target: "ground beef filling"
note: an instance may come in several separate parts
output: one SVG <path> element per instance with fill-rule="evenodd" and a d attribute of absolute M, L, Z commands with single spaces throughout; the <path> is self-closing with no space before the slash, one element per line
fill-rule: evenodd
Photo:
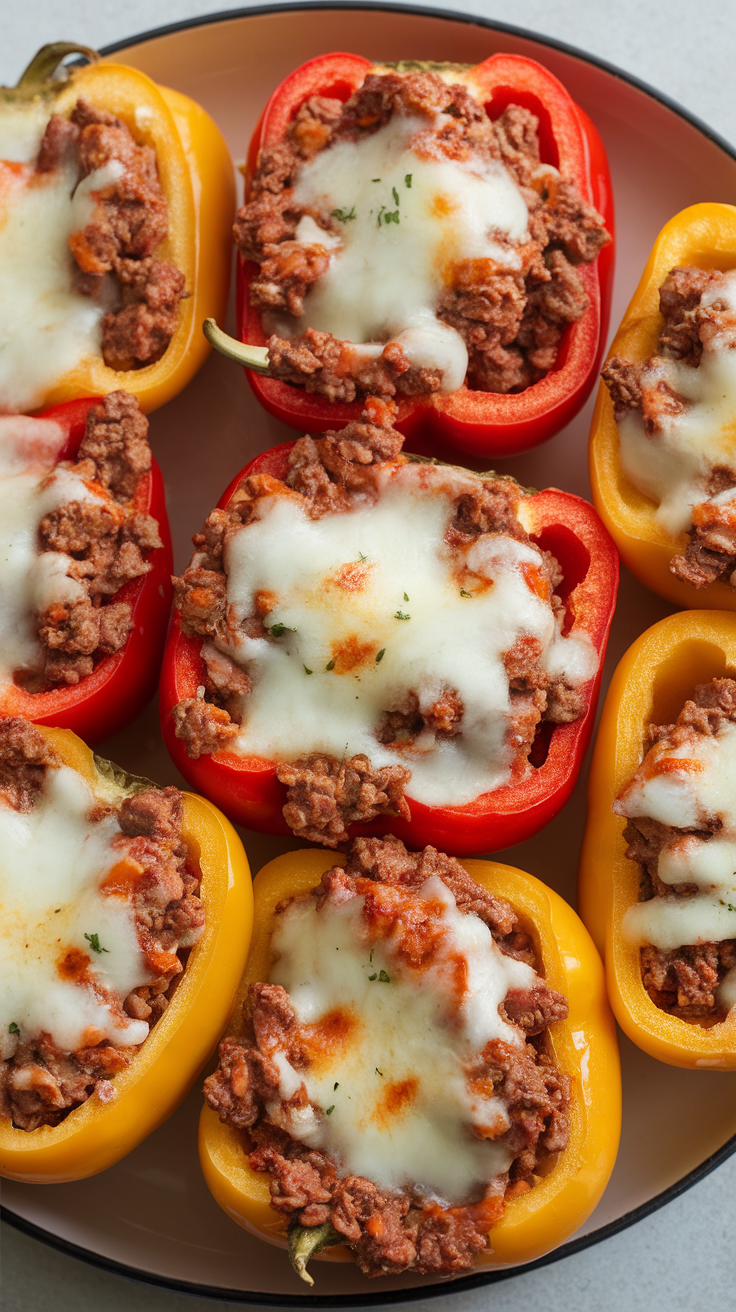
<path fill-rule="evenodd" d="M 379 130 L 396 113 L 426 118 L 427 149 L 448 159 L 468 159 L 475 155 L 502 161 L 521 189 L 529 211 L 529 241 L 519 248 L 520 267 L 515 270 L 482 268 L 493 261 L 461 261 L 453 282 L 443 293 L 436 312 L 440 319 L 460 333 L 469 351 L 468 385 L 475 390 L 505 393 L 522 391 L 554 368 L 562 335 L 588 309 L 588 299 L 575 266 L 591 262 L 610 239 L 600 215 L 580 196 L 575 184 L 555 174 L 540 174 L 538 119 L 528 110 L 512 103 L 495 123 L 461 84 L 449 86 L 433 72 L 370 74 L 347 103 L 315 95 L 302 104 L 280 143 L 261 152 L 245 206 L 239 211 L 233 232 L 242 255 L 260 267 L 250 287 L 250 303 L 263 313 L 279 312 L 295 318 L 295 336 L 269 336 L 268 343 L 271 375 L 336 401 L 350 402 L 360 395 L 419 396 L 439 391 L 443 383 L 440 369 L 412 366 L 397 342 L 388 343 L 380 357 L 367 361 L 329 333 L 310 329 L 299 333 L 296 321 L 303 312 L 305 296 L 329 266 L 328 251 L 296 241 L 297 226 L 307 211 L 296 203 L 292 192 L 302 165 L 331 143 L 358 140 Z M 339 236 L 341 223 L 322 214 L 312 216 Z M 451 116 L 449 125 L 435 126 L 438 113 Z"/>
<path fill-rule="evenodd" d="M 124 799 L 118 807 L 99 802 L 89 817 L 91 824 L 116 811 L 120 831 L 129 841 L 125 850 L 145 871 L 132 892 L 137 937 L 154 982 L 135 989 L 121 1002 L 126 1015 L 153 1026 L 167 1008 L 175 979 L 184 971 L 188 949 L 198 936 L 204 923 L 204 907 L 198 895 L 199 875 L 182 837 L 182 794 L 174 787 L 159 789 L 150 786 Z M 0 1116 L 10 1118 L 15 1128 L 30 1131 L 45 1125 L 55 1126 L 96 1091 L 103 1102 L 115 1097 L 111 1078 L 126 1067 L 139 1048 L 114 1046 L 109 1040 L 74 1052 L 61 1051 L 49 1033 L 26 1035 L 21 1031 L 14 1056 L 0 1063 Z M 42 734 L 28 721 L 16 717 L 0 719 L 0 803 L 21 812 L 31 812 L 43 788 L 46 772 L 62 762 Z"/>
<path fill-rule="evenodd" d="M 37 617 L 37 632 L 42 651 L 42 664 L 35 669 L 16 671 L 15 681 L 34 693 L 54 685 L 74 685 L 91 673 L 98 660 L 123 648 L 133 626 L 131 604 L 115 599 L 123 585 L 150 572 L 149 553 L 162 546 L 156 519 L 136 507 L 136 496 L 141 481 L 150 471 L 152 457 L 147 437 L 148 423 L 135 397 L 123 392 L 111 393 L 88 412 L 85 434 L 75 461 L 63 461 L 59 467 L 76 473 L 99 495 L 105 496 L 105 504 L 70 501 L 44 517 L 39 526 L 39 550 L 46 552 L 59 552 L 71 558 L 66 572 L 87 592 L 83 599 L 53 603 Z"/>
<path fill-rule="evenodd" d="M 218 1070 L 204 1082 L 205 1099 L 223 1121 L 244 1132 L 243 1145 L 252 1169 L 268 1173 L 272 1206 L 290 1221 L 309 1228 L 330 1223 L 340 1241 L 348 1244 L 361 1271 L 370 1276 L 411 1270 L 422 1274 L 449 1274 L 470 1268 L 474 1255 L 488 1247 L 488 1230 L 501 1217 L 506 1200 L 530 1190 L 549 1160 L 566 1147 L 569 1133 L 570 1079 L 553 1064 L 546 1029 L 569 1014 L 566 999 L 539 979 L 534 988 L 510 990 L 503 1005 L 504 1019 L 517 1026 L 526 1039 L 522 1048 L 496 1039 L 488 1043 L 468 1072 L 469 1078 L 492 1082 L 494 1093 L 505 1102 L 512 1126 L 503 1137 L 516 1155 L 507 1175 L 490 1183 L 486 1198 L 465 1206 L 444 1207 L 419 1196 L 416 1190 L 384 1191 L 370 1180 L 341 1172 L 340 1163 L 327 1153 L 309 1149 L 271 1121 L 265 1105 L 279 1097 L 279 1072 L 268 1053 L 276 1036 L 293 1066 L 306 1065 L 300 1050 L 300 1027 L 287 993 L 279 985 L 253 983 L 245 1004 L 243 1037 L 228 1036 L 220 1044 Z M 356 893 L 356 881 L 367 879 L 417 892 L 427 878 L 438 875 L 452 892 L 462 913 L 480 916 L 503 952 L 538 968 L 534 946 L 511 906 L 474 882 L 456 860 L 428 847 L 422 853 L 410 853 L 396 838 L 354 840 L 343 865 L 327 872 L 312 897 L 345 900 Z"/>
<path fill-rule="evenodd" d="M 601 374 L 609 390 L 617 417 L 634 410 L 641 413 L 646 433 L 650 437 L 662 432 L 669 419 L 685 410 L 689 402 L 663 381 L 654 386 L 643 386 L 642 372 L 657 364 L 658 358 L 681 361 L 697 370 L 704 345 L 717 335 L 724 345 L 736 346 L 736 326 L 732 312 L 725 301 L 701 305 L 702 294 L 716 290 L 723 279 L 721 272 L 688 266 L 671 270 L 659 293 L 662 322 L 656 355 L 646 362 L 635 363 L 614 355 L 605 366 Z M 736 528 L 730 503 L 721 505 L 706 500 L 692 508 L 692 523 L 685 551 L 671 559 L 670 568 L 675 576 L 698 589 L 720 579 L 734 586 L 736 582 Z M 736 460 L 733 467 L 719 466 L 711 469 L 706 489 L 709 498 L 731 488 L 736 488 Z"/>
<path fill-rule="evenodd" d="M 640 949 L 642 977 L 645 988 L 655 1005 L 675 1016 L 694 1021 L 723 1020 L 725 1013 L 716 996 L 718 988 L 726 973 L 736 965 L 736 940 L 730 940 L 682 946 L 672 951 L 662 951 L 650 944 Z M 679 829 L 645 817 L 629 820 L 623 833 L 628 844 L 626 856 L 641 866 L 640 902 L 655 897 L 692 897 L 698 892 L 695 884 L 665 884 L 657 875 L 658 858 L 662 848 L 674 838 L 690 832 L 703 839 L 719 832 L 720 822 L 714 819 L 710 826 L 700 829 Z M 696 688 L 694 699 L 686 702 L 675 724 L 649 727 L 647 746 L 660 742 L 673 746 L 692 741 L 693 734 L 714 737 L 725 722 L 736 722 L 736 680 L 715 678 L 711 683 Z"/>
<path fill-rule="evenodd" d="M 233 632 L 223 555 L 229 537 L 252 519 L 258 499 L 285 485 L 268 474 L 255 474 L 242 479 L 224 510 L 215 509 L 193 539 L 196 550 L 187 571 L 174 581 L 174 602 L 187 635 L 203 639 L 204 680 L 197 697 L 183 699 L 173 709 L 175 731 L 192 758 L 226 749 L 239 734 L 241 697 L 252 689 L 247 673 L 214 644 Z M 383 815 L 409 815 L 404 795 L 412 772 L 402 765 L 375 768 L 363 753 L 341 760 L 322 752 L 312 752 L 293 761 L 277 764 L 278 779 L 288 788 L 283 818 L 298 836 L 335 848 L 347 839 L 349 826 Z M 346 510 L 375 491 L 375 470 L 386 462 L 401 460 L 402 435 L 392 427 L 393 403 L 369 397 L 362 418 L 343 429 L 295 442 L 285 483 L 293 495 L 302 497 L 312 519 Z M 541 669 L 541 648 L 535 638 L 522 637 L 504 656 L 511 694 L 514 742 L 518 745 L 519 769 L 525 768 L 541 721 L 564 723 L 578 719 L 584 708 L 584 693 Z M 445 540 L 452 546 L 489 534 L 503 534 L 524 542 L 530 541 L 516 514 L 518 487 L 512 480 L 477 478 L 477 490 L 459 497 Z M 375 730 L 379 742 L 409 747 L 428 726 L 439 740 L 461 734 L 464 708 L 456 690 L 446 687 L 433 705 L 420 714 L 416 693 L 409 693 L 404 704 L 388 709 Z M 554 592 L 563 579 L 558 563 L 548 552 L 540 552 L 540 564 L 550 582 L 552 607 L 557 612 L 563 604 Z M 239 626 L 251 636 L 277 641 L 257 611 Z"/>
<path fill-rule="evenodd" d="M 105 364 L 117 371 L 139 369 L 158 360 L 166 350 L 177 326 L 180 301 L 184 292 L 185 277 L 175 266 L 155 258 L 155 252 L 168 235 L 168 206 L 160 184 L 155 152 L 151 147 L 138 145 L 125 124 L 114 116 L 79 99 L 69 119 L 52 114 L 45 131 L 36 166 L 39 173 L 46 173 L 71 160 L 78 164 L 79 180 L 116 160 L 125 167 L 122 175 L 101 188 L 90 222 L 71 238 L 71 250 L 76 263 L 75 286 L 79 292 L 110 307 L 102 320 L 102 353 Z"/>

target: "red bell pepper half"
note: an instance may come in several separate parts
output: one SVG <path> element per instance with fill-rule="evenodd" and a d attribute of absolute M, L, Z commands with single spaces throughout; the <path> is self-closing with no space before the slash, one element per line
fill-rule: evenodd
<path fill-rule="evenodd" d="M 533 771 L 528 778 L 483 795 L 468 805 L 443 807 L 420 804 L 407 795 L 412 819 L 380 817 L 370 823 L 351 827 L 350 835 L 394 833 L 413 848 L 431 844 L 460 856 L 499 850 L 525 840 L 553 819 L 572 793 L 592 732 L 605 651 L 616 602 L 619 568 L 617 550 L 592 505 L 578 497 L 552 488 L 534 494 L 523 502 L 523 521 L 535 543 L 555 556 L 565 576 L 559 592 L 567 611 L 563 632 L 586 634 L 599 654 L 598 673 L 590 685 L 584 715 L 574 723 L 540 725 L 530 756 Z M 175 610 L 163 659 L 160 696 L 162 734 L 173 761 L 193 788 L 213 801 L 237 823 L 262 832 L 287 835 L 291 832 L 282 817 L 287 788 L 277 780 L 274 761 L 222 751 L 192 759 L 174 732 L 173 708 L 180 700 L 195 697 L 206 676 L 201 653 L 202 639 L 187 636 Z M 224 509 L 242 478 L 262 472 L 284 479 L 293 443 L 285 443 L 258 456 L 234 479 L 217 505 Z"/>
<path fill-rule="evenodd" d="M 116 732 L 137 715 L 155 691 L 171 605 L 172 550 L 162 474 L 154 459 L 150 472 L 140 480 L 134 503 L 136 509 L 149 514 L 157 521 L 163 545 L 148 556 L 152 568 L 148 573 L 125 584 L 115 595 L 114 600 L 131 604 L 133 627 L 123 648 L 100 659 L 91 673 L 75 685 L 66 685 L 33 694 L 12 683 L 0 687 L 0 714 L 26 717 L 39 724 L 71 729 L 86 741 L 94 744 Z M 101 398 L 85 398 L 61 404 L 39 413 L 36 418 L 52 420 L 66 431 L 67 439 L 58 459 L 74 459 L 84 436 L 87 413 Z"/>
<path fill-rule="evenodd" d="M 580 321 L 569 325 L 561 343 L 556 366 L 544 378 L 517 394 L 499 394 L 462 388 L 449 395 L 438 394 L 429 399 L 400 398 L 395 426 L 420 449 L 438 454 L 458 450 L 480 458 L 516 455 L 554 436 L 580 411 L 597 377 L 607 332 L 614 261 L 614 244 L 612 240 L 591 264 L 577 266 L 590 304 Z M 511 102 L 527 108 L 538 117 L 542 161 L 560 169 L 566 179 L 576 183 L 582 196 L 601 213 L 613 238 L 613 200 L 607 157 L 596 128 L 558 80 L 542 66 L 522 56 L 495 54 L 472 70 L 473 80 L 485 87 L 485 108 L 492 120 L 498 118 Z M 248 175 L 253 176 L 260 149 L 277 144 L 302 103 L 315 94 L 347 101 L 374 67 L 368 59 L 349 54 L 337 53 L 315 58 L 291 73 L 272 95 L 257 126 L 248 153 Z M 301 388 L 248 370 L 248 379 L 258 399 L 271 414 L 301 432 L 317 433 L 342 427 L 360 415 L 363 402 L 332 403 Z M 250 345 L 265 346 L 260 311 L 250 306 L 249 289 L 258 266 L 239 257 L 238 280 L 239 340 Z"/>

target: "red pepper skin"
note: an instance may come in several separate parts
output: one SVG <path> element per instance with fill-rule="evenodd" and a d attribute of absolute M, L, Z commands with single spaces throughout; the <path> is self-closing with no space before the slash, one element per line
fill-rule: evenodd
<path fill-rule="evenodd" d="M 481 796 L 468 805 L 442 807 L 420 804 L 407 795 L 412 819 L 381 817 L 371 823 L 351 827 L 349 835 L 394 833 L 412 847 L 430 845 L 464 856 L 505 848 L 527 839 L 554 818 L 570 796 L 591 736 L 608 634 L 615 607 L 618 582 L 618 554 L 592 505 L 571 494 L 549 488 L 523 500 L 521 513 L 534 542 L 555 555 L 566 574 L 562 593 L 571 621 L 566 629 L 587 633 L 599 655 L 598 673 L 591 684 L 585 714 L 574 723 L 544 727 L 532 750 L 531 759 L 540 761 L 532 776 Z M 292 834 L 281 815 L 287 792 L 276 776 L 276 765 L 272 760 L 242 757 L 226 750 L 191 760 L 182 741 L 175 737 L 172 710 L 180 700 L 194 696 L 205 678 L 201 653 L 202 639 L 185 635 L 175 610 L 164 655 L 160 688 L 161 730 L 170 755 L 186 780 L 239 824 L 258 831 L 284 835 Z M 263 472 L 283 479 L 293 443 L 285 443 L 258 456 L 233 480 L 218 504 L 223 509 L 243 476 Z"/>
<path fill-rule="evenodd" d="M 519 454 L 553 437 L 580 411 L 598 375 L 607 332 L 614 265 L 613 239 L 592 264 L 577 267 L 590 302 L 582 319 L 568 327 L 561 344 L 556 368 L 519 394 L 508 395 L 471 390 L 464 385 L 457 392 L 428 399 L 400 398 L 395 426 L 423 453 L 443 455 L 458 450 L 480 459 Z M 602 215 L 612 239 L 614 232 L 613 196 L 606 153 L 596 128 L 550 71 L 523 56 L 495 54 L 472 70 L 473 79 L 485 89 L 487 111 L 496 119 L 510 103 L 522 104 L 538 116 L 542 160 L 560 168 Z M 312 95 L 325 95 L 346 101 L 375 66 L 369 60 L 354 55 L 338 53 L 315 58 L 294 71 L 274 92 L 256 128 L 248 156 L 248 176 L 253 176 L 260 149 L 274 145 L 284 134 L 299 106 Z M 362 402 L 330 402 L 303 389 L 247 370 L 248 380 L 261 404 L 275 417 L 302 432 L 317 433 L 342 427 L 361 414 Z M 247 344 L 266 345 L 259 311 L 250 305 L 249 290 L 258 266 L 239 257 L 237 283 L 239 338 Z"/>
<path fill-rule="evenodd" d="M 37 723 L 72 730 L 93 745 L 116 732 L 137 715 L 155 692 L 171 603 L 172 550 L 162 474 L 154 459 L 150 473 L 141 480 L 135 500 L 136 509 L 149 514 L 158 522 L 162 546 L 149 554 L 151 569 L 149 573 L 124 585 L 114 597 L 115 601 L 127 601 L 132 607 L 133 627 L 124 647 L 116 653 L 101 658 L 91 673 L 76 685 L 63 685 L 50 691 L 30 693 L 12 684 L 0 687 L 0 715 L 23 715 Z M 101 398 L 84 398 L 60 404 L 38 414 L 36 418 L 53 420 L 67 431 L 67 439 L 59 459 L 74 459 L 84 436 L 87 413 Z"/>

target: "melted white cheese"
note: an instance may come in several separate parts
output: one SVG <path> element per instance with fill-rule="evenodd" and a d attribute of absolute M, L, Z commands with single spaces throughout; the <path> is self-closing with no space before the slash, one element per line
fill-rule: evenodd
<path fill-rule="evenodd" d="M 86 817 L 96 798 L 78 772 L 64 766 L 48 769 L 43 793 L 30 813 L 21 813 L 0 802 L 0 1056 L 11 1057 L 20 1039 L 9 1026 L 19 1027 L 21 1040 L 47 1032 L 64 1051 L 74 1051 L 85 1043 L 85 1031 L 94 1028 L 93 1043 L 106 1038 L 123 1047 L 143 1043 L 148 1033 L 148 1022 L 132 1020 L 89 987 L 62 976 L 58 964 L 71 948 L 86 954 L 93 980 L 123 1001 L 131 990 L 152 981 L 137 938 L 132 905 L 127 899 L 101 892 L 100 883 L 123 855 L 114 843 L 121 835 L 114 815 L 91 824 Z M 93 936 L 104 951 L 96 952 L 85 935 Z"/>
<path fill-rule="evenodd" d="M 238 623 L 255 614 L 257 594 L 272 594 L 265 626 L 286 626 L 277 641 L 239 635 L 232 646 L 219 645 L 247 668 L 254 689 L 242 703 L 242 728 L 230 751 L 288 761 L 318 749 L 339 758 L 365 752 L 375 767 L 402 763 L 412 768 L 409 796 L 427 804 L 463 804 L 508 782 L 517 748 L 509 731 L 513 712 L 503 657 L 522 634 L 540 639 L 544 665 L 557 673 L 564 668 L 571 684 L 582 683 L 594 675 L 597 657 L 587 640 L 561 636 L 550 605 L 531 589 L 522 571 L 538 572 L 541 562 L 537 549 L 501 535 L 481 538 L 462 550 L 450 550 L 443 540 L 458 496 L 473 485 L 461 476 L 408 464 L 378 474 L 381 493 L 377 503 L 314 520 L 308 517 L 299 498 L 280 495 L 259 499 L 256 518 L 229 538 L 225 556 L 229 604 Z M 465 708 L 459 735 L 442 741 L 426 729 L 410 750 L 380 744 L 375 736 L 384 712 L 403 707 L 409 691 L 418 694 L 420 710 L 427 711 L 446 688 L 456 690 Z M 335 653 L 364 653 L 351 669 Z M 358 587 L 340 586 L 346 573 Z"/>
<path fill-rule="evenodd" d="M 663 421 L 663 431 L 650 437 L 646 434 L 641 414 L 637 411 L 628 412 L 618 420 L 621 460 L 626 475 L 641 491 L 658 503 L 654 516 L 666 532 L 674 536 L 690 528 L 692 507 L 707 500 L 707 484 L 711 469 L 720 466 L 734 468 L 736 447 L 736 353 L 731 342 L 722 340 L 718 334 L 704 344 L 700 365 L 696 369 L 684 362 L 658 357 L 654 365 L 644 370 L 642 380 L 644 387 L 654 387 L 662 381 L 690 403 L 681 414 L 670 416 Z M 736 316 L 736 270 L 723 274 L 723 280 L 703 295 L 702 303 L 705 308 L 716 299 L 723 302 Z M 711 498 L 715 502 L 732 499 L 734 493 L 730 488 L 727 493 Z"/>
<path fill-rule="evenodd" d="M 40 175 L 27 166 L 21 184 L 12 186 L 0 208 L 0 412 L 29 410 L 41 405 L 50 389 L 86 355 L 100 355 L 101 337 L 100 320 L 108 307 L 73 290 L 74 261 L 68 244 L 72 234 L 84 228 L 91 218 L 95 193 L 122 175 L 123 165 L 115 161 L 89 175 L 77 186 L 77 167 L 73 163 Z M 30 166 L 36 155 L 44 126 L 35 109 L 18 118 L 17 133 L 11 133 L 7 124 L 0 134 L 0 172 L 3 160 L 20 161 Z M 15 123 L 16 115 L 4 115 Z"/>
<path fill-rule="evenodd" d="M 736 725 L 727 721 L 715 737 L 694 733 L 692 740 L 675 747 L 656 744 L 631 782 L 625 787 L 614 807 L 617 813 L 633 818 L 646 816 L 677 829 L 703 828 L 717 819 L 722 826 L 712 838 L 704 839 L 694 834 L 676 833 L 659 854 L 657 874 L 668 885 L 697 883 L 698 893 L 687 897 L 656 897 L 628 909 L 623 920 L 624 931 L 631 942 L 650 943 L 663 951 L 703 942 L 716 942 L 736 937 L 736 796 L 733 789 L 736 778 Z M 682 762 L 682 767 L 668 767 L 669 762 Z"/>
<path fill-rule="evenodd" d="M 326 219 L 337 210 L 347 217 L 340 224 L 342 242 L 336 250 L 333 233 L 323 233 L 311 219 L 302 221 L 297 239 L 320 244 L 331 251 L 330 266 L 309 292 L 295 331 L 312 327 L 354 344 L 398 341 L 413 364 L 443 370 L 443 391 L 455 391 L 463 382 L 467 368 L 467 348 L 459 333 L 436 320 L 439 298 L 452 279 L 453 265 L 470 259 L 490 260 L 499 269 L 520 269 L 520 256 L 507 242 L 519 243 L 527 239 L 528 211 L 522 193 L 502 163 L 476 154 L 468 161 L 429 158 L 416 152 L 414 139 L 427 128 L 427 121 L 395 114 L 383 128 L 357 142 L 339 142 L 321 151 L 301 168 L 294 190 L 295 202 Z M 286 335 L 289 326 L 279 323 L 277 330 Z M 450 120 L 440 114 L 436 126 Z"/>
<path fill-rule="evenodd" d="M 74 471 L 53 468 L 67 437 L 59 426 L 51 421 L 18 416 L 0 416 L 0 683 L 12 681 L 14 671 L 35 668 L 42 652 L 36 634 L 36 615 L 55 601 L 82 600 L 86 594 L 81 584 L 66 576 L 70 558 L 60 553 L 39 553 L 38 532 L 41 519 L 63 503 L 101 501 Z"/>
<path fill-rule="evenodd" d="M 473 1061 L 492 1038 L 518 1046 L 524 1042 L 519 1031 L 502 1020 L 497 1009 L 511 987 L 530 987 L 537 978 L 531 967 L 503 955 L 480 918 L 460 913 L 448 888 L 434 876 L 418 892 L 430 905 L 433 924 L 444 937 L 425 968 L 413 970 L 397 952 L 393 939 L 373 939 L 360 895 L 339 905 L 326 901 L 318 911 L 315 898 L 296 901 L 279 917 L 272 944 L 277 959 L 270 980 L 285 987 L 301 1024 L 316 1024 L 335 1011 L 354 1018 L 344 1042 L 330 1055 L 319 1053 L 305 1069 L 293 1070 L 283 1052 L 277 1058 L 282 1096 L 288 1098 L 304 1083 L 311 1104 L 296 1112 L 275 1102 L 266 1106 L 270 1116 L 300 1140 L 337 1158 L 341 1175 L 358 1174 L 387 1190 L 416 1185 L 422 1195 L 460 1204 L 509 1167 L 514 1155 L 507 1145 L 481 1134 L 501 1136 L 511 1125 L 504 1103 L 496 1096 L 482 1097 L 468 1090 L 465 1063 Z M 458 997 L 453 986 L 458 956 L 466 961 L 465 991 Z"/>

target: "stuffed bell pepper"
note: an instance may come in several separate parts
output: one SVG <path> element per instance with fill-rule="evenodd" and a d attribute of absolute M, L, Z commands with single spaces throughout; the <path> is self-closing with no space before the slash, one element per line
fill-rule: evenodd
<path fill-rule="evenodd" d="M 175 583 L 175 614 L 165 653 L 161 687 L 162 729 L 168 748 L 187 780 L 249 828 L 295 835 L 336 848 L 355 833 L 386 833 L 386 815 L 398 837 L 471 855 L 519 842 L 550 820 L 569 797 L 590 735 L 607 635 L 615 603 L 618 569 L 616 551 L 590 505 L 556 489 L 527 495 L 510 477 L 482 476 L 401 453 L 402 436 L 392 425 L 393 403 L 369 397 L 363 417 L 340 431 L 278 447 L 256 458 L 232 484 L 195 539 L 191 565 Z"/>
<path fill-rule="evenodd" d="M 41 728 L 19 717 L 0 718 L 0 1110 L 0 1175 L 36 1184 L 81 1179 L 107 1168 L 131 1150 L 176 1108 L 204 1063 L 230 1013 L 250 941 L 252 896 L 247 860 L 238 838 L 226 819 L 205 800 L 132 777 L 97 757 L 69 730 Z"/>
<path fill-rule="evenodd" d="M 135 394 L 146 412 L 178 393 L 200 366 L 208 349 L 200 334 L 202 317 L 225 311 L 230 265 L 229 232 L 234 206 L 232 168 L 222 135 L 207 114 L 187 97 L 156 85 L 142 73 L 126 66 L 96 62 L 96 53 L 67 42 L 43 47 L 14 88 L 0 88 L 0 263 L 2 346 L 0 357 L 0 411 L 29 412 L 67 400 L 124 389 Z M 64 56 L 77 53 L 94 62 L 58 76 Z"/>
<path fill-rule="evenodd" d="M 660 233 L 606 363 L 591 432 L 591 480 L 594 502 L 619 548 L 624 563 L 645 585 L 677 605 L 736 609 L 736 444 L 733 430 L 736 389 L 736 207 L 722 204 L 699 204 L 675 216 Z"/>
<path fill-rule="evenodd" d="M 24 715 L 38 722 L 72 729 L 96 743 L 135 717 L 155 691 L 167 625 L 171 582 L 171 547 L 162 478 L 147 441 L 148 423 L 133 395 L 115 391 L 99 401 L 89 399 L 64 403 L 35 417 L 0 414 L 0 715 Z"/>
<path fill-rule="evenodd" d="M 200 1128 L 200 1159 L 209 1188 L 228 1215 L 260 1237 L 289 1250 L 296 1271 L 311 1284 L 306 1264 L 311 1255 L 355 1261 L 366 1276 L 407 1272 L 441 1277 L 489 1264 L 516 1264 L 539 1257 L 567 1239 L 588 1216 L 605 1187 L 616 1156 L 622 1111 L 618 1051 L 599 957 L 579 919 L 560 897 L 518 869 L 483 861 L 460 862 L 437 851 L 411 852 L 391 837 L 356 840 L 339 862 L 313 850 L 292 852 L 270 863 L 255 879 L 256 917 L 252 948 L 231 1025 L 220 1047 L 219 1069 L 207 1079 Z"/>
<path fill-rule="evenodd" d="M 495 55 L 476 66 L 407 63 L 387 67 L 350 54 L 330 54 L 312 60 L 291 74 L 269 100 L 250 147 L 244 204 L 234 234 L 240 251 L 240 336 L 250 349 L 234 349 L 234 357 L 268 375 L 248 374 L 256 394 L 269 411 L 295 428 L 314 433 L 358 418 L 365 396 L 395 397 L 399 406 L 397 425 L 403 433 L 481 457 L 518 453 L 555 434 L 577 413 L 592 386 L 605 337 L 613 259 L 611 189 L 605 152 L 594 127 L 552 73 L 522 56 Z M 233 346 L 214 333 L 210 339 L 233 354 Z"/>
<path fill-rule="evenodd" d="M 579 901 L 582 916 L 605 955 L 610 998 L 618 1021 L 629 1037 L 649 1054 L 676 1066 L 706 1069 L 736 1069 L 736 807 L 733 800 L 736 759 L 736 617 L 721 612 L 689 611 L 674 615 L 653 626 L 627 651 L 614 676 L 603 712 L 590 777 L 588 820 L 582 856 Z"/>

